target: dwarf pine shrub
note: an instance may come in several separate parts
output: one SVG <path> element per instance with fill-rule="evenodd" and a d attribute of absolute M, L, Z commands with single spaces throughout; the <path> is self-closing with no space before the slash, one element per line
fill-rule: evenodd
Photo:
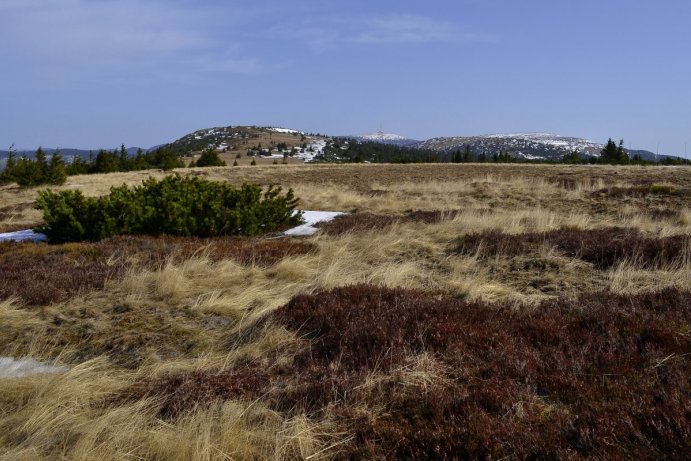
<path fill-rule="evenodd" d="M 183 178 L 177 174 L 160 180 L 150 178 L 134 188 L 126 186 L 112 187 L 109 195 L 98 197 L 86 197 L 79 191 L 40 191 L 36 204 L 43 212 L 46 225 L 39 230 L 46 234 L 51 242 L 99 240 L 115 235 L 166 235 L 209 237 L 224 235 L 238 235 L 255 236 L 298 224 L 303 220 L 301 214 L 295 211 L 298 201 L 291 188 L 283 195 L 281 188 L 271 186 L 264 190 L 256 184 L 245 184 L 238 188 L 226 183 L 210 181 L 196 177 Z"/>

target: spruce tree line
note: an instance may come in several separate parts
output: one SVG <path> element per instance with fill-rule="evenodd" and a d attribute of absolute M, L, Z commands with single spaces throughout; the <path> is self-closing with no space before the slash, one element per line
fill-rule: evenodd
<path fill-rule="evenodd" d="M 10 151 L 4 170 L 0 174 L 0 184 L 15 182 L 22 187 L 30 187 L 43 184 L 47 184 L 60 185 L 64 183 L 68 174 L 66 165 L 61 155 L 57 152 L 53 154 L 49 160 L 44 150 L 39 147 L 33 159 L 24 156 L 18 157 L 14 151 Z"/>
<path fill-rule="evenodd" d="M 153 151 L 144 153 L 140 148 L 134 156 L 129 155 L 124 145 L 119 148 L 112 151 L 101 149 L 95 156 L 91 155 L 86 161 L 79 156 L 75 156 L 72 161 L 67 167 L 67 174 L 71 175 L 137 171 L 149 169 L 158 169 L 169 170 L 184 167 L 184 163 L 176 154 L 166 147 L 162 147 Z"/>
<path fill-rule="evenodd" d="M 160 169 L 167 170 L 184 167 L 182 160 L 172 151 L 164 147 L 145 153 L 140 148 L 134 156 L 129 156 L 124 144 L 119 148 L 112 151 L 100 149 L 96 155 L 91 155 L 86 160 L 79 156 L 75 155 L 70 163 L 66 163 L 60 152 L 56 151 L 49 157 L 40 146 L 33 157 L 19 156 L 11 149 L 4 169 L 0 174 L 0 185 L 14 182 L 23 187 L 30 187 L 45 184 L 60 185 L 64 183 L 68 175 L 74 175 L 119 172 L 136 171 L 150 169 Z"/>

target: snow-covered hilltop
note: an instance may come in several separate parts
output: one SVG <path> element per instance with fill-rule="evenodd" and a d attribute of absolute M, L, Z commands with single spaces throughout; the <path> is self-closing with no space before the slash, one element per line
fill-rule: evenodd
<path fill-rule="evenodd" d="M 419 143 L 419 141 L 396 134 L 380 131 L 376 133 L 352 136 L 348 136 L 348 138 L 363 142 L 373 142 L 403 146 L 410 146 Z"/>
<path fill-rule="evenodd" d="M 419 143 L 415 147 L 430 149 L 441 152 L 450 152 L 458 150 L 465 150 L 467 145 L 475 155 L 483 154 L 489 156 L 502 152 L 524 159 L 559 159 L 565 155 L 575 151 L 582 155 L 593 156 L 599 156 L 604 144 L 580 138 L 570 137 L 547 133 L 510 133 L 508 134 L 496 134 L 477 136 L 465 136 L 433 138 Z"/>
<path fill-rule="evenodd" d="M 374 141 L 398 141 L 408 139 L 403 136 L 396 134 L 379 131 L 380 132 L 370 134 L 366 134 L 358 137 L 362 139 Z"/>
<path fill-rule="evenodd" d="M 222 153 L 245 155 L 249 153 L 266 158 L 282 159 L 286 156 L 307 162 L 312 161 L 314 157 L 322 153 L 325 147 L 327 137 L 316 135 L 311 135 L 298 130 L 288 128 L 272 126 L 261 127 L 257 126 L 228 126 L 202 129 L 188 134 L 167 145 L 168 148 L 183 156 L 198 155 L 202 150 L 210 148 Z"/>

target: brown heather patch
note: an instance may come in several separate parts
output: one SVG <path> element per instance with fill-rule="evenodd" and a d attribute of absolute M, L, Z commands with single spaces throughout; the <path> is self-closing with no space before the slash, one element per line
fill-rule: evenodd
<path fill-rule="evenodd" d="M 143 398 L 153 398 L 159 402 L 158 416 L 168 420 L 174 419 L 197 409 L 204 409 L 218 401 L 242 398 L 255 395 L 258 390 L 264 388 L 268 381 L 268 373 L 255 363 L 250 362 L 242 364 L 237 364 L 231 369 L 216 372 L 212 371 L 194 371 L 182 374 L 168 374 L 153 380 L 142 382 L 110 400 L 109 404 L 120 404 L 137 401 Z"/>
<path fill-rule="evenodd" d="M 677 221 L 681 219 L 683 215 L 681 211 L 677 209 L 665 208 L 656 208 L 652 209 L 648 209 L 645 213 L 649 217 L 654 220 L 670 220 Z"/>
<path fill-rule="evenodd" d="M 75 244 L 61 245 L 57 247 L 50 247 L 44 244 L 26 243 L 0 243 L 0 278 L 3 282 L 0 286 L 0 299 L 16 297 L 30 305 L 46 305 L 63 301 L 87 291 L 103 289 L 107 279 L 123 276 L 125 268 L 122 264 L 110 265 L 105 256 L 100 250 L 89 245 Z"/>
<path fill-rule="evenodd" d="M 680 188 L 676 186 L 667 184 L 643 184 L 643 185 L 624 187 L 609 187 L 592 192 L 592 196 L 604 196 L 610 198 L 635 197 L 644 197 L 650 195 L 668 197 L 686 197 L 691 195 L 690 190 Z"/>
<path fill-rule="evenodd" d="M 349 444 L 342 447 L 336 459 L 496 459 L 505 457 L 521 459 L 685 459 L 691 447 L 691 304 L 691 294 L 674 289 L 630 296 L 601 293 L 587 295 L 576 301 L 561 300 L 544 303 L 534 309 L 521 311 L 510 305 L 473 303 L 417 291 L 361 285 L 296 297 L 264 321 L 284 327 L 304 338 L 304 346 L 291 364 L 263 365 L 248 362 L 221 372 L 199 371 L 156 379 L 136 386 L 119 398 L 127 401 L 145 396 L 162 399 L 161 416 L 174 417 L 228 398 L 264 398 L 274 409 L 291 414 L 329 415 L 343 431 L 354 435 Z M 429 365 L 411 369 L 416 356 Z"/>
<path fill-rule="evenodd" d="M 419 210 L 415 211 L 409 211 L 402 215 L 383 215 L 364 212 L 340 215 L 330 221 L 316 225 L 325 234 L 335 236 L 353 232 L 362 232 L 372 230 L 383 229 L 397 223 L 408 223 L 415 222 L 427 224 L 431 224 L 439 222 L 445 219 L 452 219 L 461 213 L 460 211 L 442 211 L 436 210 L 430 211 Z"/>
<path fill-rule="evenodd" d="M 310 243 L 288 239 L 228 238 L 219 238 L 205 239 L 190 237 L 172 237 L 168 236 L 154 237 L 138 237 L 122 236 L 96 243 L 106 253 L 113 255 L 123 254 L 130 258 L 138 260 L 145 268 L 154 269 L 159 267 L 168 261 L 179 264 L 193 256 L 206 256 L 212 261 L 219 261 L 227 259 L 233 259 L 245 265 L 271 266 L 287 256 L 308 254 L 316 251 L 316 246 Z"/>
<path fill-rule="evenodd" d="M 311 339 L 309 348 L 296 358 L 294 378 L 276 394 L 276 404 L 283 409 L 302 408 L 313 410 L 336 404 L 337 413 L 356 435 L 357 441 L 343 458 L 378 459 L 392 458 L 421 459 L 496 458 L 507 456 L 543 458 L 586 457 L 682 458 L 689 448 L 691 415 L 689 392 L 691 329 L 689 294 L 670 289 L 661 293 L 624 297 L 603 294 L 588 296 L 576 302 L 561 301 L 546 303 L 534 311 L 521 313 L 508 306 L 472 304 L 422 293 L 357 285 L 314 295 L 299 296 L 275 313 L 274 319 Z M 386 373 L 403 364 L 407 356 L 428 353 L 447 365 L 447 381 L 429 390 L 387 382 L 370 394 L 357 391 L 371 373 Z M 385 407 L 380 414 L 358 415 L 357 408 L 364 405 L 369 408 Z"/>
<path fill-rule="evenodd" d="M 364 212 L 366 213 L 358 213 L 341 215 L 328 222 L 320 223 L 317 226 L 323 234 L 330 235 L 341 235 L 352 232 L 361 232 L 365 231 L 385 228 L 401 221 L 401 217 L 389 215 L 382 215 Z"/>
<path fill-rule="evenodd" d="M 481 257 L 491 257 L 499 255 L 509 257 L 524 255 L 536 251 L 543 245 L 553 246 L 565 255 L 591 263 L 599 269 L 607 269 L 625 261 L 634 261 L 644 267 L 656 268 L 679 261 L 689 256 L 689 238 L 681 235 L 662 238 L 645 237 L 636 229 L 612 227 L 611 228 L 584 230 L 571 228 L 563 228 L 542 233 L 506 234 L 500 231 L 492 230 L 467 235 L 457 239 L 453 252 L 457 254 L 468 255 L 477 254 Z"/>
<path fill-rule="evenodd" d="M 0 300 L 15 296 L 29 305 L 46 305 L 67 300 L 79 294 L 104 288 L 108 280 L 118 279 L 125 275 L 129 268 L 156 269 L 164 265 L 166 261 L 181 262 L 195 255 L 205 255 L 213 261 L 233 259 L 245 264 L 269 266 L 289 255 L 299 255 L 315 251 L 315 246 L 309 243 L 284 239 L 269 240 L 220 238 L 209 239 L 163 237 L 117 237 L 94 243 L 72 243 L 56 245 L 29 243 L 0 243 L 0 279 L 4 281 L 0 287 Z"/>

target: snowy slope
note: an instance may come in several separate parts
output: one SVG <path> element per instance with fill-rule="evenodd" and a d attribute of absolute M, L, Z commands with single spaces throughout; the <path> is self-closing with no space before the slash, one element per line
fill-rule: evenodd
<path fill-rule="evenodd" d="M 509 133 L 477 136 L 442 137 L 430 139 L 419 144 L 415 147 L 435 150 L 441 152 L 448 152 L 458 150 L 464 150 L 466 146 L 470 147 L 472 152 L 476 155 L 484 154 L 490 156 L 501 152 L 505 152 L 514 155 L 519 158 L 530 159 L 557 159 L 575 151 L 582 155 L 599 156 L 603 144 L 580 138 L 570 137 L 547 133 Z"/>

